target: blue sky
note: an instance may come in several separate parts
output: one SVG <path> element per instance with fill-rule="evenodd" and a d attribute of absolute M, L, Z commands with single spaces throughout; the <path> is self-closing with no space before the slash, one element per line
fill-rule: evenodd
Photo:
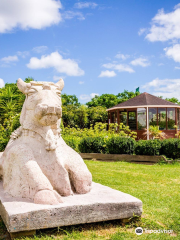
<path fill-rule="evenodd" d="M 84 103 L 90 100 L 96 94 L 100 95 L 104 93 L 109 93 L 116 94 L 125 90 L 135 91 L 136 87 L 140 87 L 141 93 L 145 91 L 158 96 L 171 97 L 176 97 L 180 99 L 180 2 L 173 0 L 150 0 L 146 1 L 142 0 L 113 0 L 79 1 L 64 0 L 60 1 L 50 0 L 0 0 L 0 88 L 5 83 L 15 83 L 19 77 L 23 79 L 29 76 L 39 81 L 52 81 L 56 82 L 61 76 L 65 82 L 64 93 L 77 95 L 80 102 Z"/>

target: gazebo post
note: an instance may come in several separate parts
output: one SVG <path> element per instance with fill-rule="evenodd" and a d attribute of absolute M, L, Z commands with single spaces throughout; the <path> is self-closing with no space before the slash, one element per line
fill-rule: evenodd
<path fill-rule="evenodd" d="M 119 114 L 119 108 L 117 111 L 117 117 L 118 129 L 119 130 L 120 121 Z"/>
<path fill-rule="evenodd" d="M 149 140 L 149 116 L 148 111 L 149 113 L 148 108 L 149 107 L 146 108 L 147 114 L 146 112 L 147 120 L 147 140 Z"/>

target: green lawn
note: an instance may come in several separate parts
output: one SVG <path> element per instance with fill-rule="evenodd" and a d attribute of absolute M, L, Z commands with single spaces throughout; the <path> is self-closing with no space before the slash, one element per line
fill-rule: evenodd
<path fill-rule="evenodd" d="M 143 213 L 142 218 L 124 226 L 118 221 L 114 221 L 99 223 L 87 224 L 69 227 L 64 227 L 52 229 L 37 231 L 37 235 L 33 239 L 39 239 L 43 240 L 48 239 L 105 239 L 113 240 L 136 239 L 153 239 L 157 240 L 176 239 L 180 239 L 180 164 L 177 163 L 172 165 L 143 165 L 121 162 L 110 162 L 86 161 L 87 166 L 93 175 L 93 181 L 97 182 L 121 191 L 132 195 L 142 200 L 143 204 Z M 173 230 L 173 234 L 160 233 L 144 234 L 138 237 L 135 233 L 135 228 L 140 225 L 143 229 L 156 230 L 160 229 L 164 230 Z M 0 239 L 6 238 L 6 230 L 1 220 L 0 223 Z"/>

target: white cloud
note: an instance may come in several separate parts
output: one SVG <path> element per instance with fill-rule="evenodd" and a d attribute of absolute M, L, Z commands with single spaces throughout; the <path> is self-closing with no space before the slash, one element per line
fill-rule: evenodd
<path fill-rule="evenodd" d="M 166 57 L 167 55 L 170 59 L 171 58 L 176 62 L 180 62 L 180 44 L 176 44 L 171 47 L 168 47 L 164 49 L 164 50 L 166 54 Z"/>
<path fill-rule="evenodd" d="M 5 1 L 0 1 L 0 33 L 5 33 L 11 31 L 15 28 L 17 27 L 21 29 L 26 30 L 30 28 L 35 29 L 41 29 L 47 27 L 48 27 L 54 24 L 58 24 L 62 20 L 61 15 L 58 10 L 62 8 L 61 1 L 49 0 L 3 0 Z"/>
<path fill-rule="evenodd" d="M 101 71 L 100 75 L 97 77 L 115 77 L 116 75 L 117 74 L 113 71 L 105 70 L 107 71 Z"/>
<path fill-rule="evenodd" d="M 29 51 L 19 51 L 18 50 L 17 55 L 23 58 L 25 58 L 29 55 Z"/>
<path fill-rule="evenodd" d="M 84 81 L 79 81 L 80 86 L 81 85 L 84 84 Z"/>
<path fill-rule="evenodd" d="M 157 41 L 164 41 L 176 39 L 180 39 L 180 4 L 179 4 L 175 6 L 175 10 L 169 13 L 165 13 L 163 9 L 159 10 L 158 12 L 152 20 L 152 25 L 150 29 L 150 32 L 146 35 L 146 39 L 147 39 L 152 42 Z"/>
<path fill-rule="evenodd" d="M 146 28 L 142 28 L 138 31 L 138 35 L 142 35 L 147 29 Z"/>
<path fill-rule="evenodd" d="M 1 88 L 5 86 L 4 80 L 0 78 L 0 88 Z"/>
<path fill-rule="evenodd" d="M 180 70 L 180 67 L 176 67 L 174 68 Z"/>
<path fill-rule="evenodd" d="M 71 59 L 63 59 L 63 58 L 58 52 L 54 52 L 49 55 L 45 55 L 41 56 L 41 59 L 35 58 L 37 57 L 32 57 L 27 65 L 28 68 L 33 69 L 38 69 L 51 68 L 51 67 L 55 68 L 57 72 L 66 74 L 69 76 L 79 76 L 84 75 L 84 71 L 83 70 L 79 68 L 78 64 L 75 60 Z"/>
<path fill-rule="evenodd" d="M 64 76 L 53 76 L 53 81 L 58 81 L 62 78 L 63 79 L 67 78 Z"/>
<path fill-rule="evenodd" d="M 130 57 L 128 56 L 130 55 L 126 55 L 119 53 L 114 57 L 120 59 L 125 60 Z"/>
<path fill-rule="evenodd" d="M 3 68 L 9 68 L 11 66 L 7 64 L 0 64 L 0 67 Z"/>
<path fill-rule="evenodd" d="M 74 4 L 74 7 L 79 9 L 88 8 L 95 8 L 99 5 L 93 2 L 78 2 Z"/>
<path fill-rule="evenodd" d="M 90 95 L 85 94 L 81 94 L 79 98 L 81 99 L 79 100 L 86 101 L 90 101 L 91 98 Z"/>
<path fill-rule="evenodd" d="M 120 64 L 110 63 L 106 63 L 108 64 L 103 64 L 103 67 L 110 69 L 118 70 L 120 72 L 127 72 L 131 73 L 135 72 L 131 67 L 125 64 Z"/>
<path fill-rule="evenodd" d="M 67 11 L 63 13 L 63 18 L 66 19 L 71 19 L 77 17 L 78 20 L 85 20 L 85 17 L 84 16 L 81 12 Z"/>
<path fill-rule="evenodd" d="M 144 58 L 138 58 L 136 59 L 132 61 L 131 60 L 131 64 L 135 66 L 139 66 L 146 67 L 150 65 L 150 62 L 149 64 L 148 59 Z"/>
<path fill-rule="evenodd" d="M 163 66 L 165 64 L 163 63 L 159 63 L 158 66 Z"/>
<path fill-rule="evenodd" d="M 91 93 L 90 95 L 84 94 L 80 95 L 79 99 L 80 97 L 80 101 L 81 100 L 85 102 L 88 102 L 89 101 L 96 96 L 100 96 L 99 95 L 98 93 Z"/>
<path fill-rule="evenodd" d="M 97 93 L 91 93 L 90 96 L 92 98 L 96 97 L 94 96 L 99 96 L 99 94 Z"/>
<path fill-rule="evenodd" d="M 141 87 L 146 90 L 144 91 L 149 91 L 153 94 L 157 96 L 162 96 L 166 98 L 176 97 L 176 98 L 180 99 L 180 79 L 165 79 L 161 80 L 158 78 L 155 79 Z"/>
<path fill-rule="evenodd" d="M 35 47 L 32 49 L 34 52 L 41 53 L 47 50 L 49 48 L 46 46 L 37 46 L 39 47 Z"/>
<path fill-rule="evenodd" d="M 0 60 L 6 63 L 14 62 L 18 61 L 18 58 L 15 54 L 14 56 L 10 56 L 2 58 Z"/>
<path fill-rule="evenodd" d="M 174 9 L 180 8 L 180 3 L 176 4 L 178 5 L 175 5 Z"/>

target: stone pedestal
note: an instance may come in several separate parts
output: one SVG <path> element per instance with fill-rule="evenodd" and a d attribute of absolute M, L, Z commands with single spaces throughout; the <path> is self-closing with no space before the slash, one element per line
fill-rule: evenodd
<path fill-rule="evenodd" d="M 13 198 L 4 193 L 3 189 L 2 182 L 0 182 L 0 214 L 8 230 L 12 236 L 18 235 L 14 233 L 22 232 L 22 236 L 24 232 L 33 233 L 37 229 L 41 229 L 72 225 L 96 222 L 119 219 L 125 219 L 130 218 L 134 216 L 141 216 L 142 212 L 142 202 L 138 199 L 130 195 L 110 188 L 97 183 L 93 183 L 91 192 L 83 195 L 75 195 L 66 197 L 62 197 L 64 202 L 57 205 L 46 205 L 34 204 L 31 200 L 28 201 L 24 199 Z"/>

